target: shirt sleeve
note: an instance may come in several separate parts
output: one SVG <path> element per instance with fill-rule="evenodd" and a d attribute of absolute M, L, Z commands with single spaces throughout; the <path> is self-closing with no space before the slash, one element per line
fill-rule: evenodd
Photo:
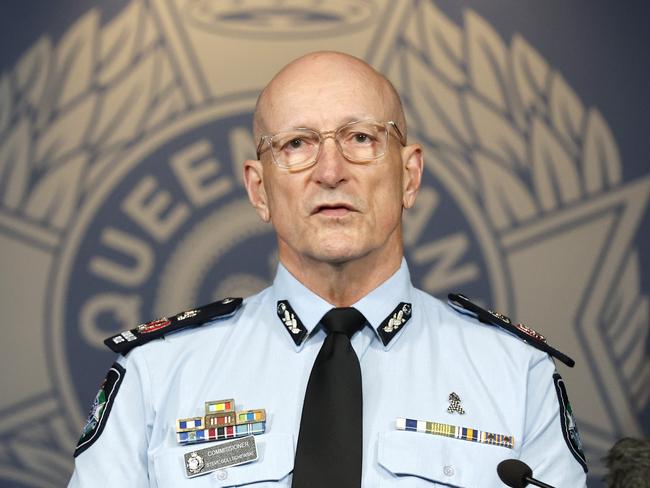
<path fill-rule="evenodd" d="M 525 432 L 521 452 L 521 460 L 530 466 L 533 472 L 533 477 L 553 486 L 582 487 L 586 486 L 586 462 L 583 467 L 584 457 L 580 458 L 581 452 L 576 452 L 576 447 L 567 436 L 567 424 L 571 423 L 577 437 L 577 429 L 565 394 L 566 402 L 565 406 L 556 386 L 556 378 L 560 378 L 555 372 L 555 365 L 548 356 L 544 355 L 533 363 L 529 371 L 526 406 Z M 579 436 L 577 440 L 579 450 Z"/>
<path fill-rule="evenodd" d="M 152 417 L 149 374 L 144 360 L 136 360 L 138 351 L 134 351 L 125 357 L 120 357 L 111 368 L 94 402 L 75 454 L 75 468 L 68 486 L 72 488 L 85 487 L 113 487 L 117 486 L 144 487 L 150 486 L 148 474 L 148 446 L 151 433 Z M 116 388 L 111 375 L 122 375 Z"/>

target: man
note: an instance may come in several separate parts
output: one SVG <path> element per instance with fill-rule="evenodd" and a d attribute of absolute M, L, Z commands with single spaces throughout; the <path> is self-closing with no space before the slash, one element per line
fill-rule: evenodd
<path fill-rule="evenodd" d="M 403 253 L 401 212 L 413 206 L 421 180 L 423 165 L 421 146 L 406 142 L 406 125 L 399 98 L 390 83 L 362 60 L 340 53 L 322 52 L 300 57 L 278 73 L 260 95 L 253 120 L 259 160 L 244 162 L 244 177 L 249 198 L 261 219 L 272 224 L 277 234 L 280 265 L 273 285 L 237 307 L 235 302 L 214 305 L 211 314 L 201 308 L 112 338 L 116 351 L 131 340 L 138 346 L 119 359 L 101 392 L 112 401 L 98 399 L 78 448 L 71 486 L 329 486 L 486 486 L 503 486 L 495 471 L 499 461 L 517 457 L 531 465 L 536 478 L 557 486 L 585 486 L 585 476 L 578 444 L 567 437 L 565 396 L 554 389 L 554 364 L 547 354 L 502 331 L 466 317 L 412 286 Z M 222 443 L 179 445 L 180 419 L 201 416 L 204 402 L 234 398 L 238 408 L 265 408 L 267 417 L 264 433 L 256 436 L 257 460 L 199 475 Z M 333 307 L 361 318 L 360 330 L 342 332 L 326 318 Z M 211 317 L 199 327 L 167 334 L 164 340 L 147 341 L 143 333 L 180 328 L 189 315 Z M 335 374 L 321 372 L 330 355 L 347 363 Z M 350 411 L 340 410 L 339 390 L 344 390 Z M 212 454 L 199 449 L 213 445 Z M 320 382 L 329 375 L 329 387 Z"/>

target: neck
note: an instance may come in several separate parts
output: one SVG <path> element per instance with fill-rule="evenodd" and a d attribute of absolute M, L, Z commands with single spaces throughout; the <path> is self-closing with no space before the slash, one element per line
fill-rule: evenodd
<path fill-rule="evenodd" d="M 383 283 L 400 268 L 402 256 L 402 249 L 400 248 L 389 256 L 381 255 L 370 255 L 344 262 L 324 262 L 306 256 L 286 255 L 280 251 L 280 261 L 294 277 L 313 292 L 336 307 L 348 307 L 355 303 Z"/>

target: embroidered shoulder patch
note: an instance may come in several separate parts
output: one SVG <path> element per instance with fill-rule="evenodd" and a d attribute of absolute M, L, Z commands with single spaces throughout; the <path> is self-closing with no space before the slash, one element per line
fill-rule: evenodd
<path fill-rule="evenodd" d="M 560 417 L 562 432 L 564 438 L 572 454 L 581 465 L 586 474 L 588 470 L 587 463 L 577 425 L 575 418 L 573 414 L 564 382 L 559 373 L 553 375 L 554 384 L 558 397 L 560 409 Z"/>
<path fill-rule="evenodd" d="M 91 406 L 91 409 L 74 453 L 74 457 L 76 457 L 92 445 L 101 434 L 107 421 L 115 398 L 125 375 L 126 371 L 120 364 L 114 363 L 109 370 Z"/>

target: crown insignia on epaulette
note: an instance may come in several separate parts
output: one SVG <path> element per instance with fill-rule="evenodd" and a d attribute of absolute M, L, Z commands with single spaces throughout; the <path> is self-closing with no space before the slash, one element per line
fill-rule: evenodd
<path fill-rule="evenodd" d="M 239 298 L 227 298 L 220 301 L 214 302 L 199 308 L 188 310 L 171 317 L 163 317 L 141 324 L 130 330 L 124 331 L 108 338 L 104 342 L 112 351 L 124 355 L 134 348 L 170 333 L 190 327 L 201 325 L 217 318 L 222 318 L 232 315 L 241 305 L 243 300 Z"/>
<path fill-rule="evenodd" d="M 568 366 L 573 367 L 575 363 L 573 359 L 548 344 L 545 337 L 533 329 L 521 323 L 514 324 L 510 318 L 506 316 L 488 309 L 484 309 L 474 303 L 462 294 L 449 294 L 448 297 L 450 306 L 460 313 L 465 315 L 469 315 L 484 323 L 498 327 L 515 335 L 534 347 L 556 358 Z"/>

